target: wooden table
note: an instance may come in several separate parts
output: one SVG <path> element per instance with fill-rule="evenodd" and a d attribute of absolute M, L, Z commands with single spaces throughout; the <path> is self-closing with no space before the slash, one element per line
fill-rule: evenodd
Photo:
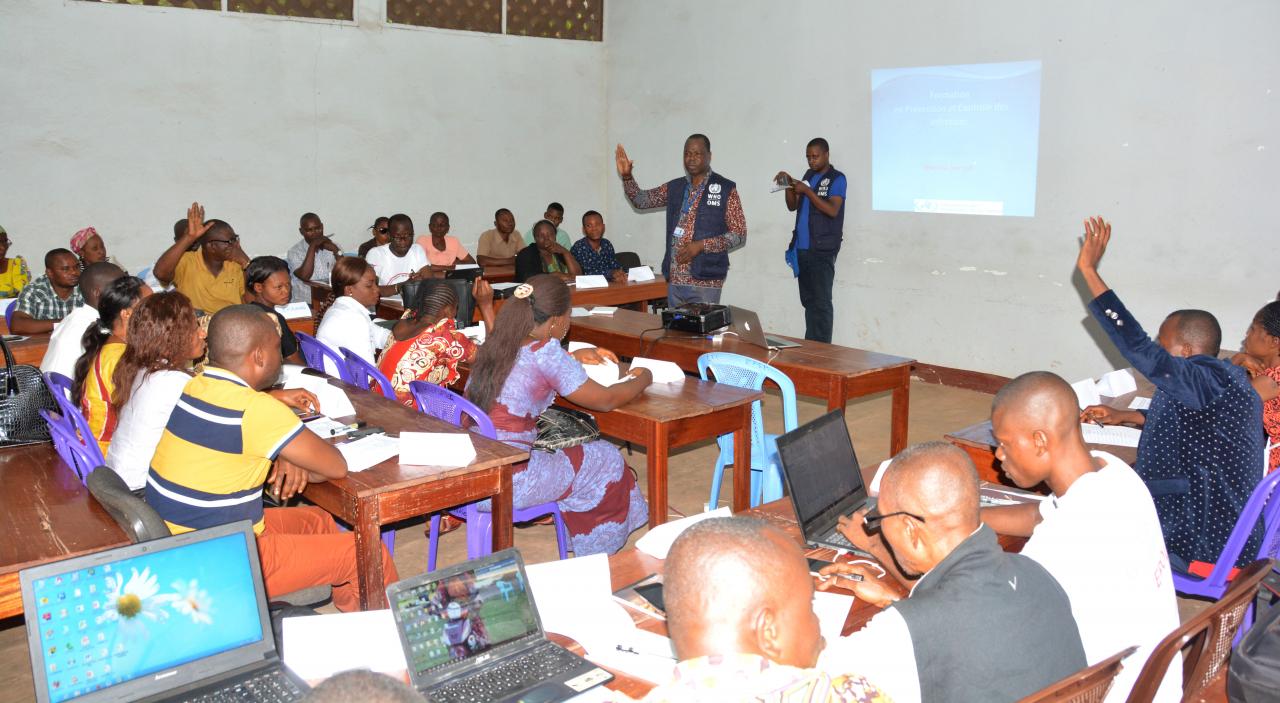
<path fill-rule="evenodd" d="M 14 357 L 15 363 L 34 366 L 38 368 L 43 359 L 48 347 L 51 333 L 43 333 L 28 336 L 24 340 L 12 342 L 6 342 Z"/>
<path fill-rule="evenodd" d="M 735 511 L 748 509 L 750 502 L 751 403 L 763 396 L 761 392 L 687 378 L 682 384 L 652 384 L 639 396 L 622 407 L 606 413 L 593 412 L 603 434 L 645 446 L 647 450 L 647 479 L 650 527 L 665 523 L 668 513 L 668 462 L 670 450 L 727 433 L 734 433 L 734 460 L 732 506 Z M 556 403 L 586 411 L 560 396 Z"/>
<path fill-rule="evenodd" d="M 5 537 L 0 542 L 0 618 L 22 614 L 23 610 L 18 571 L 39 565 L 129 544 L 130 540 L 113 519 L 92 497 L 71 469 L 59 459 L 50 443 L 0 449 L 0 531 Z"/>
<path fill-rule="evenodd" d="M 364 471 L 349 474 L 343 479 L 310 484 L 303 493 L 307 499 L 352 526 L 355 533 L 361 609 L 387 608 L 381 552 L 381 526 L 491 497 L 494 551 L 512 546 L 512 465 L 528 459 L 528 452 L 472 433 L 477 459 L 466 467 L 450 468 L 399 464 L 397 456 Z M 356 410 L 355 417 L 395 435 L 403 431 L 458 433 L 466 431 L 451 424 L 423 414 L 391 400 L 334 380 L 329 381 L 345 390 Z"/>
<path fill-rule="evenodd" d="M 912 359 L 806 340 L 786 338 L 801 345 L 775 353 L 729 336 L 718 344 L 699 335 L 663 330 L 660 315 L 618 309 L 613 315 L 593 315 L 574 318 L 568 338 L 607 348 L 625 357 L 653 357 L 674 362 L 687 372 L 697 373 L 697 360 L 702 354 L 715 351 L 732 352 L 770 364 L 787 375 L 801 395 L 826 398 L 828 410 L 844 407 L 850 399 L 885 391 L 892 391 L 890 451 L 894 455 L 906 447 Z"/>

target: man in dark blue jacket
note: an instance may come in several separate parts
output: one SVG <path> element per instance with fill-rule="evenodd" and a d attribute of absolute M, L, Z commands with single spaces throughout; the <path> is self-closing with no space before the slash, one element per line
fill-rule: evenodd
<path fill-rule="evenodd" d="M 778 173 L 774 181 L 786 186 L 785 197 L 788 210 L 796 213 L 796 221 L 787 257 L 794 257 L 801 303 L 805 310 L 806 339 L 830 343 L 834 316 L 832 298 L 835 262 L 842 242 L 847 182 L 845 175 L 830 165 L 828 142 L 823 137 L 811 139 L 806 148 L 807 170 L 802 179 L 796 180 L 784 171 Z"/>

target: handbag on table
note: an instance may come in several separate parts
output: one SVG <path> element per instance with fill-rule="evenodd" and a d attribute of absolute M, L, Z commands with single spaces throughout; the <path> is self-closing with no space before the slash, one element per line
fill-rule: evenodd
<path fill-rule="evenodd" d="M 8 344 L 0 336 L 0 347 L 3 351 L 5 366 L 0 371 L 0 383 L 3 387 L 3 394 L 0 398 L 0 447 L 51 441 L 50 432 L 47 423 L 39 414 L 39 409 L 57 411 L 58 407 L 38 368 L 33 366 L 16 364 Z"/>

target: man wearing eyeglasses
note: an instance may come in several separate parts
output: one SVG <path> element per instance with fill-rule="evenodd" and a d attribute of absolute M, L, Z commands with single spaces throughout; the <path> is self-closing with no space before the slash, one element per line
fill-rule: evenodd
<path fill-rule="evenodd" d="M 992 529 L 980 523 L 978 477 L 971 461 L 963 451 L 947 443 L 935 442 L 912 446 L 896 457 L 882 479 L 877 509 L 841 521 L 842 531 L 853 543 L 875 555 L 893 577 L 859 564 L 838 564 L 823 569 L 823 576 L 854 572 L 864 577 L 861 582 L 828 578 L 818 586 L 822 591 L 837 585 L 853 589 L 859 598 L 885 609 L 856 634 L 830 642 L 819 666 L 831 673 L 853 666 L 899 703 L 918 701 L 1015 701 L 1086 667 L 1085 654 L 1066 593 L 1048 572 L 1029 557 L 1003 552 Z M 878 530 L 881 539 L 872 539 L 869 532 Z"/>
<path fill-rule="evenodd" d="M 229 224 L 220 220 L 204 221 L 204 208 L 194 202 L 188 212 L 188 224 L 185 234 L 163 253 L 154 266 L 152 273 L 163 286 L 171 283 L 191 300 L 194 307 L 212 315 L 225 307 L 242 303 L 244 290 L 244 267 L 250 261 L 240 246 L 238 236 Z M 189 250 L 197 244 L 197 249 Z"/>

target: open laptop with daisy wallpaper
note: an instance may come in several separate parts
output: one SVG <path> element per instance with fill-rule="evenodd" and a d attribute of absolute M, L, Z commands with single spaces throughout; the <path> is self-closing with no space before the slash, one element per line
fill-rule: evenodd
<path fill-rule="evenodd" d="M 247 520 L 48 564 L 22 571 L 20 577 L 37 701 L 46 702 L 164 701 L 221 700 L 220 691 L 232 694 L 227 700 L 292 700 L 301 697 L 308 687 L 284 667 L 275 648 L 252 524 Z"/>

